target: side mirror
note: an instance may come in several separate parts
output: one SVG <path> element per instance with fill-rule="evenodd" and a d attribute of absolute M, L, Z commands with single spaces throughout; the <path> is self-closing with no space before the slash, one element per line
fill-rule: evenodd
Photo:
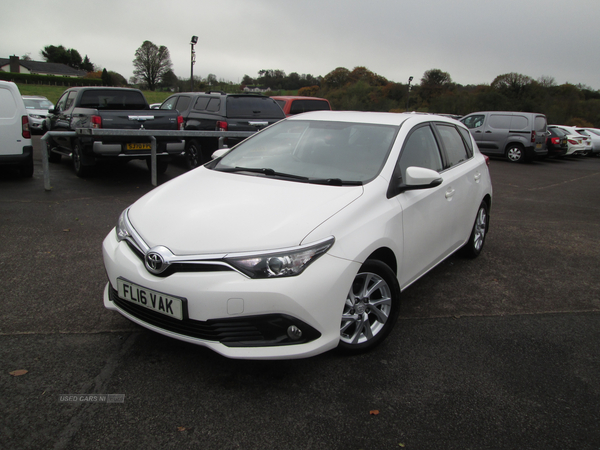
<path fill-rule="evenodd" d="M 60 108 L 57 106 L 48 109 L 48 113 L 51 114 L 58 114 L 60 112 Z"/>
<path fill-rule="evenodd" d="M 393 180 L 388 187 L 387 196 L 388 199 L 408 190 L 415 190 L 432 188 L 442 184 L 443 180 L 439 173 L 433 170 L 415 166 L 411 166 L 406 169 L 405 180 L 402 180 L 398 166 L 397 165 L 393 176 Z"/>
<path fill-rule="evenodd" d="M 223 149 L 219 149 L 212 153 L 211 158 L 213 160 L 223 156 L 224 155 L 231 149 L 229 148 L 221 148 Z"/>
<path fill-rule="evenodd" d="M 420 167 L 411 166 L 406 169 L 405 182 L 406 190 L 415 189 L 425 189 L 439 186 L 443 181 L 439 173 L 433 170 Z"/>

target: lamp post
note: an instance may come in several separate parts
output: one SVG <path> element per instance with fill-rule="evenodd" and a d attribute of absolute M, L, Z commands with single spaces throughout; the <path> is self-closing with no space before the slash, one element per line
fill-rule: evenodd
<path fill-rule="evenodd" d="M 410 83 L 412 82 L 413 78 L 413 76 L 410 76 L 408 80 L 407 97 L 406 112 L 408 112 L 409 108 L 410 91 L 411 89 Z"/>
<path fill-rule="evenodd" d="M 194 86 L 193 79 L 193 69 L 195 62 L 195 53 L 194 46 L 198 41 L 198 36 L 192 36 L 190 44 L 191 46 L 191 66 L 190 85 L 190 89 L 193 93 L 194 88 L 192 87 Z"/>

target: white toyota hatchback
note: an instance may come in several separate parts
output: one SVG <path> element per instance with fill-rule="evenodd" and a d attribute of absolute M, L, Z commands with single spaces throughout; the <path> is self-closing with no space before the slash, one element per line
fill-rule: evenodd
<path fill-rule="evenodd" d="M 104 305 L 143 327 L 171 337 L 210 348 L 230 358 L 273 359 L 309 357 L 337 347 L 349 353 L 367 350 L 381 342 L 390 332 L 398 315 L 402 291 L 458 249 L 473 258 L 482 251 L 489 224 L 492 189 L 487 163 L 464 125 L 452 119 L 433 115 L 321 111 L 294 116 L 265 129 L 201 167 L 160 186 L 125 210 L 103 244 L 103 255 L 109 280 L 104 291 Z"/>

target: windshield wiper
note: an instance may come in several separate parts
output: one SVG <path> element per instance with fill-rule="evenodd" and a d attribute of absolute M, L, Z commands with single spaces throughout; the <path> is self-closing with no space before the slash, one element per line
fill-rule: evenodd
<path fill-rule="evenodd" d="M 305 181 L 309 180 L 308 177 L 280 172 L 275 171 L 274 169 L 268 168 L 257 168 L 237 167 L 232 168 L 222 168 L 216 169 L 225 172 L 233 173 L 238 172 L 243 172 L 258 173 L 263 174 L 267 176 L 273 176 L 286 178 Z"/>
<path fill-rule="evenodd" d="M 319 184 L 335 186 L 359 186 L 363 184 L 362 181 L 347 180 L 343 180 L 339 178 L 330 178 L 326 179 L 309 179 L 308 182 L 314 184 Z"/>

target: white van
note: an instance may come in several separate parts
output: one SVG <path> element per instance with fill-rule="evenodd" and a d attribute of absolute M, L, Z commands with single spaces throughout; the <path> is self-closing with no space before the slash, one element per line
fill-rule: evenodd
<path fill-rule="evenodd" d="M 18 167 L 23 177 L 31 177 L 34 171 L 33 158 L 33 150 L 30 130 L 29 127 L 29 117 L 19 90 L 15 83 L 0 80 L 0 165 L 12 165 Z"/>

